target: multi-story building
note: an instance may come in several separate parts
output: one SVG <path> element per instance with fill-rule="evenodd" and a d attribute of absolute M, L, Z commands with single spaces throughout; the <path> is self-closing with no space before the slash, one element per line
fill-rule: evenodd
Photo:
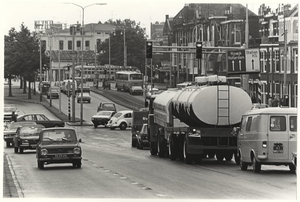
<path fill-rule="evenodd" d="M 260 52 L 261 85 L 262 99 L 266 104 L 268 99 L 277 99 L 283 101 L 283 96 L 288 95 L 288 105 L 292 107 L 297 107 L 297 93 L 298 89 L 297 84 L 298 62 L 298 5 L 292 8 L 289 4 L 281 6 L 272 12 L 270 8 L 262 4 L 259 10 L 260 22 L 260 33 L 261 37 Z M 287 33 L 283 33 L 285 29 Z"/>

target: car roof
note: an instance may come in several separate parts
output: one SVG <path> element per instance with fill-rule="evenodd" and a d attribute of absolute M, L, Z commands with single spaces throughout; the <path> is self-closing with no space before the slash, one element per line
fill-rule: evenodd
<path fill-rule="evenodd" d="M 268 107 L 270 108 L 266 108 L 254 109 L 246 112 L 244 115 L 248 115 L 261 114 L 292 114 L 297 115 L 297 108 L 292 108 L 276 107 Z"/>
<path fill-rule="evenodd" d="M 118 113 L 132 113 L 134 111 L 132 110 L 122 110 L 118 111 Z"/>

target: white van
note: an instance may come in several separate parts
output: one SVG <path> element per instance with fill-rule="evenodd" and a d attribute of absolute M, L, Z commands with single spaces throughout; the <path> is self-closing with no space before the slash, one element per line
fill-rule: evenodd
<path fill-rule="evenodd" d="M 241 170 L 246 170 L 249 165 L 253 165 L 253 170 L 258 173 L 261 169 L 261 165 L 284 165 L 288 166 L 292 172 L 295 172 L 295 165 L 292 163 L 293 155 L 297 150 L 297 108 L 275 108 L 267 108 L 251 110 L 245 113 L 242 117 L 241 127 L 238 130 L 237 144 L 238 146 L 238 154 Z"/>
<path fill-rule="evenodd" d="M 114 130 L 116 128 L 120 128 L 120 130 L 126 130 L 127 127 L 132 127 L 132 117 L 133 111 L 131 110 L 121 110 L 123 111 L 118 111 L 109 121 L 107 125 L 111 130 Z"/>

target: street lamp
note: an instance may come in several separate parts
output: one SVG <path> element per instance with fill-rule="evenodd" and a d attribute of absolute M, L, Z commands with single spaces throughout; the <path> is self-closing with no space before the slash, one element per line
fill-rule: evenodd
<path fill-rule="evenodd" d="M 83 125 L 83 75 L 84 71 L 83 64 L 84 66 L 83 59 L 84 43 L 84 9 L 91 6 L 96 5 L 106 5 L 106 3 L 95 3 L 88 5 L 84 7 L 74 3 L 66 3 L 68 4 L 72 4 L 81 8 L 82 10 L 82 34 L 81 32 L 82 36 L 82 51 L 81 58 L 82 56 L 81 60 L 82 64 L 81 75 L 81 112 L 80 117 L 81 125 Z"/>

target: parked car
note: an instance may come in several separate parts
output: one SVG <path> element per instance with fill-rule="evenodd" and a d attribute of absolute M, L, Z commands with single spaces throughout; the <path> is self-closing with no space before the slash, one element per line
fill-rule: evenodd
<path fill-rule="evenodd" d="M 91 103 L 91 97 L 89 93 L 87 92 L 83 92 L 82 95 L 82 101 L 85 102 Z M 77 103 L 81 102 L 81 93 L 80 91 L 77 95 Z"/>
<path fill-rule="evenodd" d="M 99 124 L 100 125 L 104 125 L 106 128 L 106 126 L 108 122 L 111 118 L 116 112 L 114 111 L 100 111 L 98 112 L 96 113 L 98 114 L 93 115 L 91 119 L 92 123 L 93 121 L 94 127 L 95 128 L 97 128 Z"/>
<path fill-rule="evenodd" d="M 72 163 L 74 167 L 81 168 L 82 153 L 82 149 L 80 145 L 81 139 L 78 139 L 75 129 L 71 128 L 59 128 L 50 128 L 44 129 L 40 132 L 39 136 L 39 140 L 37 144 L 36 152 L 37 164 L 39 169 L 43 169 L 45 164 L 62 163 Z"/>
<path fill-rule="evenodd" d="M 97 112 L 104 110 L 107 111 L 115 111 L 115 112 L 117 111 L 116 106 L 114 103 L 110 102 L 100 102 L 100 103 L 97 109 Z"/>
<path fill-rule="evenodd" d="M 124 110 L 117 112 L 110 120 L 107 125 L 111 130 L 114 130 L 116 128 L 120 128 L 120 130 L 126 130 L 127 127 L 131 127 L 132 125 L 132 117 L 133 111 L 131 110 Z"/>
<path fill-rule="evenodd" d="M 51 95 L 51 99 L 55 99 L 54 98 L 58 99 L 59 97 L 59 88 L 57 87 L 51 87 L 51 88 L 47 93 L 47 98 L 50 99 L 50 95 Z"/>
<path fill-rule="evenodd" d="M 30 124 L 32 125 L 28 125 L 21 127 L 19 127 L 16 132 L 16 134 L 13 139 L 14 143 L 14 152 L 17 153 L 23 153 L 23 151 L 28 149 L 29 150 L 36 149 L 36 147 L 39 137 L 39 132 L 46 127 L 40 124 Z"/>
<path fill-rule="evenodd" d="M 34 113 L 27 113 L 29 114 L 24 114 L 17 117 L 17 122 L 21 122 L 26 121 L 37 122 L 35 123 L 43 125 L 45 128 L 54 127 L 63 127 L 65 126 L 65 122 L 60 120 L 51 120 L 46 116 L 44 114 Z"/>
<path fill-rule="evenodd" d="M 46 81 L 43 81 L 39 83 L 39 90 L 42 94 L 43 95 L 47 95 L 47 93 L 50 87 L 50 82 Z"/>
<path fill-rule="evenodd" d="M 159 89 L 155 88 L 153 88 L 149 89 L 146 93 L 146 98 L 148 99 L 153 95 L 159 94 L 161 91 Z"/>
<path fill-rule="evenodd" d="M 37 123 L 33 122 L 11 122 L 11 123 L 7 125 L 8 126 L 4 128 L 4 137 L 3 135 L 4 140 L 6 143 L 6 147 L 14 146 L 14 142 L 13 139 L 16 134 L 18 128 L 24 126 L 29 125 L 33 125 Z"/>
<path fill-rule="evenodd" d="M 149 142 L 147 130 L 148 130 L 148 124 L 145 123 L 145 125 L 144 123 L 141 129 L 141 131 L 138 131 L 136 136 L 137 138 L 137 149 L 142 149 L 145 147 L 143 146 L 149 147 Z"/>
<path fill-rule="evenodd" d="M 4 104 L 4 121 L 9 121 L 7 122 L 15 121 L 15 120 L 18 115 L 18 111 L 16 105 L 12 104 Z"/>
<path fill-rule="evenodd" d="M 131 86 L 133 87 L 129 88 L 129 93 L 132 95 L 143 95 L 143 88 L 140 86 Z"/>

